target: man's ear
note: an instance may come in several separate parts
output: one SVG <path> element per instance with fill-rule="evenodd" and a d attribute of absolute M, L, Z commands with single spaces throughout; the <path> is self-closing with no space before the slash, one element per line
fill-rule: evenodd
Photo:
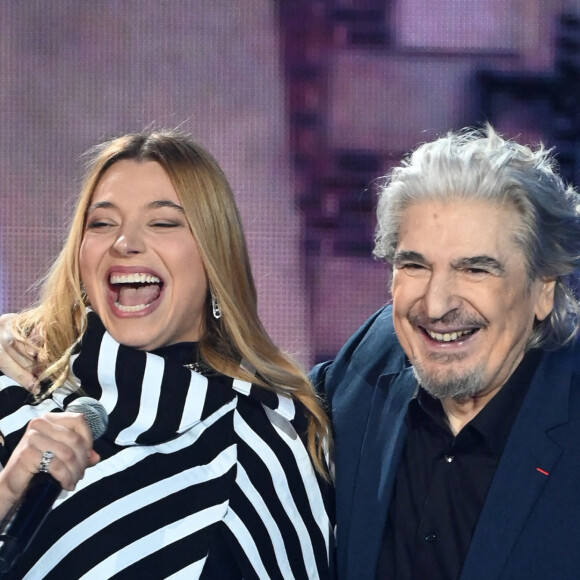
<path fill-rule="evenodd" d="M 539 292 L 535 307 L 535 313 L 536 319 L 540 321 L 545 319 L 553 309 L 554 305 L 555 279 L 547 279 L 543 281 Z"/>

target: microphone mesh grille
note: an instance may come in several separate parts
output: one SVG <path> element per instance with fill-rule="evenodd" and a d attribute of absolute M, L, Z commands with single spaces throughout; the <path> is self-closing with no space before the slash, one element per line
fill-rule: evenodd
<path fill-rule="evenodd" d="M 80 397 L 66 407 L 66 411 L 82 413 L 92 433 L 93 439 L 97 439 L 105 433 L 108 423 L 108 419 L 105 408 L 95 399 L 88 397 Z"/>

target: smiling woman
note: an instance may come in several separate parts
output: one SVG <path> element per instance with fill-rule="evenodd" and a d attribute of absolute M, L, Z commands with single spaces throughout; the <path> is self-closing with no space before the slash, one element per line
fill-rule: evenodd
<path fill-rule="evenodd" d="M 166 172 L 156 161 L 120 160 L 105 171 L 92 196 L 90 205 L 86 212 L 86 223 L 79 256 L 80 271 L 89 303 L 115 339 L 126 345 L 145 350 L 151 350 L 167 344 L 184 341 L 198 341 L 202 333 L 207 292 L 207 279 L 198 248 L 179 198 Z"/>
<path fill-rule="evenodd" d="M 163 131 L 123 136 L 95 148 L 66 243 L 46 280 L 39 304 L 13 318 L 14 350 L 34 359 L 36 401 L 30 403 L 28 390 L 0 374 L 0 431 L 6 440 L 0 456 L 0 517 L 18 504 L 31 478 L 41 465 L 65 488 L 38 534 L 4 578 L 142 577 L 163 578 L 186 573 L 188 578 L 329 578 L 333 540 L 327 507 L 331 501 L 326 460 L 329 439 L 328 422 L 303 371 L 271 342 L 258 317 L 256 294 L 240 219 L 229 184 L 213 157 L 182 134 Z M 61 411 L 81 394 L 99 400 L 110 418 L 106 433 L 94 443 L 81 416 Z"/>

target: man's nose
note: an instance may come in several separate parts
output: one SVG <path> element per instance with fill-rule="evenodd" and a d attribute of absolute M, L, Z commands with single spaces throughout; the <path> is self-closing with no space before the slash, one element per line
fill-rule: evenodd
<path fill-rule="evenodd" d="M 145 251 L 145 246 L 143 238 L 139 228 L 130 226 L 123 226 L 120 230 L 113 246 L 114 250 L 119 254 L 124 256 L 142 253 Z"/>
<path fill-rule="evenodd" d="M 457 282 L 452 272 L 432 272 L 424 291 L 423 301 L 425 313 L 430 320 L 437 320 L 443 318 L 445 315 L 459 307 L 461 301 L 458 294 Z"/>

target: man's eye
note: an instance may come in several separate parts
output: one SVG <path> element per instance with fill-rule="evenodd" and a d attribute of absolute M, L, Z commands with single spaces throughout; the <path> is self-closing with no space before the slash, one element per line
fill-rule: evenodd
<path fill-rule="evenodd" d="M 473 267 L 469 268 L 465 268 L 459 271 L 465 278 L 470 280 L 477 281 L 483 280 L 491 275 L 490 271 L 482 268 Z"/>
<path fill-rule="evenodd" d="M 469 267 L 471 268 L 466 268 L 465 267 L 464 272 L 470 275 L 474 275 L 476 276 L 481 275 L 485 275 L 489 274 L 489 271 L 485 269 L 476 267 Z"/>
<path fill-rule="evenodd" d="M 410 276 L 419 276 L 424 274 L 428 272 L 428 268 L 425 265 L 417 263 L 403 263 L 396 267 L 404 272 Z"/>

